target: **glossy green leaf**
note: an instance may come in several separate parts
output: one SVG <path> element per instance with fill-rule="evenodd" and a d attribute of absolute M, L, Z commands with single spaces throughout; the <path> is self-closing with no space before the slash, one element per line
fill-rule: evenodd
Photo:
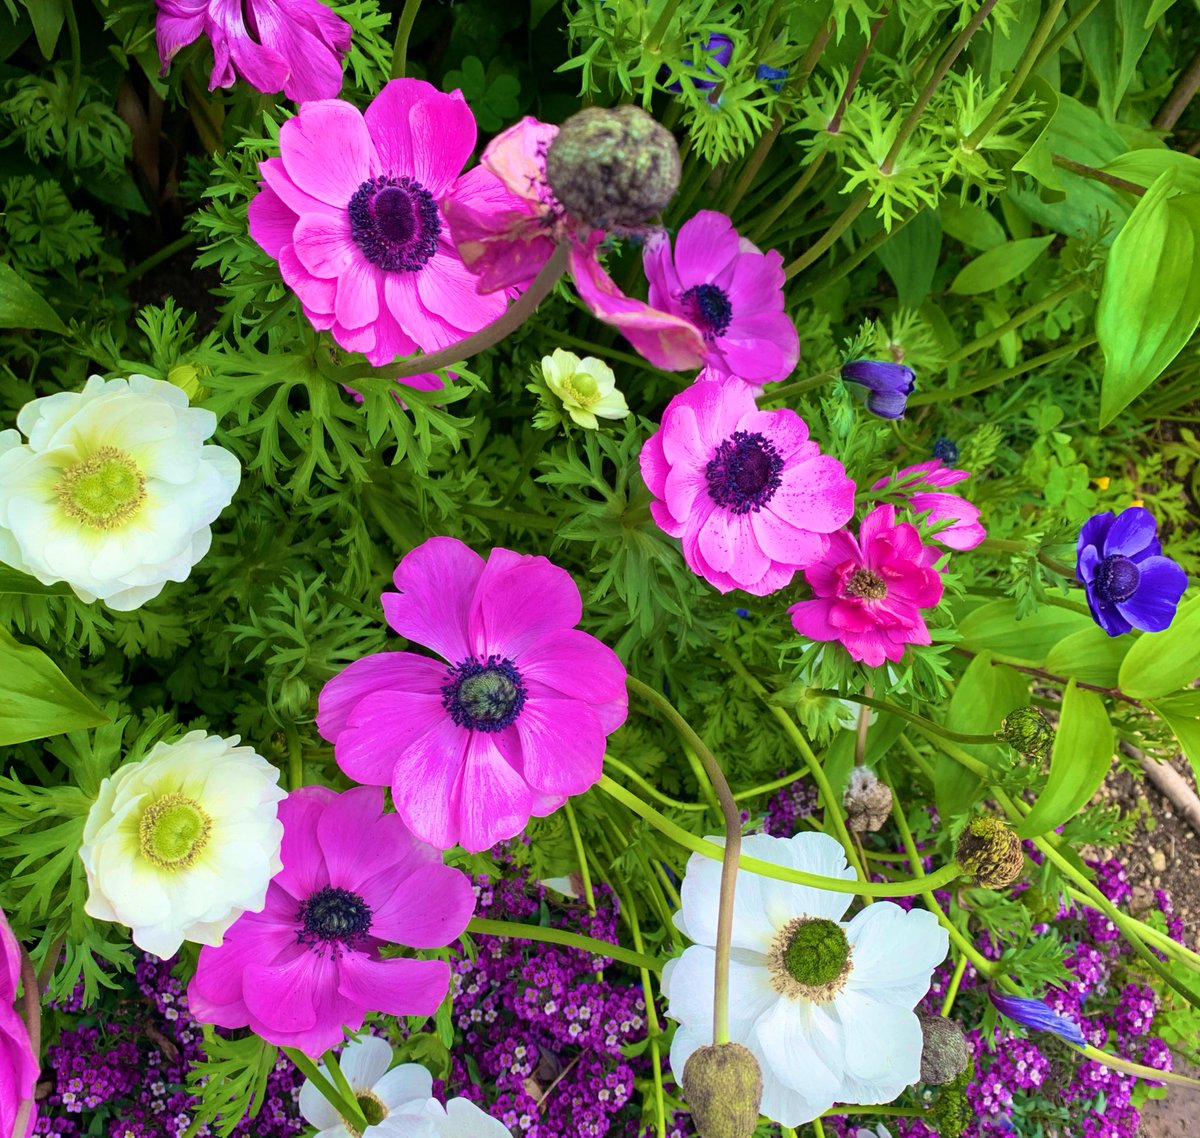
<path fill-rule="evenodd" d="M 1145 148 L 1130 151 L 1107 162 L 1102 168 L 1105 172 L 1147 188 L 1163 173 L 1169 171 L 1174 173 L 1173 192 L 1178 193 L 1200 193 L 1200 158 L 1183 152 L 1162 148 Z"/>
<path fill-rule="evenodd" d="M 1149 706 L 1168 724 L 1180 745 L 1181 750 L 1190 763 L 1199 787 L 1200 785 L 1200 690 L 1152 701 Z"/>
<path fill-rule="evenodd" d="M 960 203 L 952 198 L 947 198 L 941 204 L 939 211 L 944 232 L 972 249 L 989 250 L 1003 244 L 1007 238 L 1004 227 L 996 217 L 984 207 L 973 203 Z"/>
<path fill-rule="evenodd" d="M 44 330 L 65 334 L 68 330 L 53 309 L 17 271 L 7 264 L 0 262 L 0 327 Z"/>
<path fill-rule="evenodd" d="M 938 213 L 925 209 L 896 232 L 876 251 L 876 255 L 895 284 L 900 304 L 908 308 L 918 309 L 929 293 L 937 267 L 942 248 L 942 226 Z"/>
<path fill-rule="evenodd" d="M 44 585 L 35 578 L 0 562 L 0 594 L 43 595 L 70 595 L 71 591 L 68 585 L 61 583 L 50 585 Z"/>
<path fill-rule="evenodd" d="M 1003 284 L 1014 279 L 1033 265 L 1054 239 L 1054 234 L 1043 236 L 1007 242 L 980 255 L 962 269 L 951 284 L 950 291 L 965 295 L 972 295 L 991 291 Z"/>
<path fill-rule="evenodd" d="M 1145 0 L 1100 0 L 1099 8 L 1076 29 L 1075 35 L 1084 62 L 1095 78 L 1099 94 L 1098 106 L 1107 122 L 1115 122 L 1117 109 L 1126 93 L 1151 34 L 1153 25 L 1145 23 Z M 1074 0 L 1069 9 L 1074 12 L 1088 4 L 1091 0 Z"/>
<path fill-rule="evenodd" d="M 1062 639 L 1092 624 L 1090 616 L 1045 604 L 1034 614 L 1023 619 L 1017 619 L 1015 600 L 1000 600 L 981 605 L 960 619 L 958 629 L 965 647 L 975 651 L 987 650 L 1022 664 L 1041 667 L 1052 648 Z"/>
<path fill-rule="evenodd" d="M 1159 633 L 1144 633 L 1138 636 L 1130 648 L 1120 669 L 1118 685 L 1125 693 L 1139 699 L 1152 699 L 1175 692 L 1200 676 L 1200 595 L 1180 605 L 1171 626 Z"/>
<path fill-rule="evenodd" d="M 1100 786 L 1111 765 L 1114 746 L 1114 734 L 1102 699 L 1096 693 L 1077 687 L 1073 680 L 1065 690 L 1046 785 L 1030 812 L 1017 828 L 1019 837 L 1031 838 L 1056 828 L 1070 819 L 1090 800 Z"/>
<path fill-rule="evenodd" d="M 1170 197 L 1176 173 L 1166 169 L 1142 197 L 1112 246 L 1096 315 L 1096 331 L 1106 360 L 1101 391 L 1100 427 L 1104 427 L 1163 372 L 1187 342 L 1200 322 L 1200 193 Z"/>
<path fill-rule="evenodd" d="M 51 58 L 66 17 L 66 5 L 73 0 L 22 0 L 32 21 L 39 49 L 45 57 Z"/>
<path fill-rule="evenodd" d="M 36 647 L 19 643 L 8 633 L 0 628 L 0 746 L 97 726 L 109 722 L 109 717 L 72 685 L 49 657 Z"/>
<path fill-rule="evenodd" d="M 1059 92 L 1041 76 L 1034 76 L 1029 86 L 1032 94 L 1036 96 L 1043 110 L 1042 118 L 1032 138 L 1025 153 L 1014 165 L 1013 169 L 1018 172 L 1027 173 L 1039 183 L 1042 199 L 1046 201 L 1062 201 L 1066 194 L 1063 186 L 1060 168 L 1054 165 L 1052 156 L 1055 152 L 1054 125 L 1060 106 Z"/>
<path fill-rule="evenodd" d="M 1083 627 L 1057 643 L 1047 655 L 1044 666 L 1047 671 L 1086 683 L 1107 687 L 1117 687 L 1120 667 L 1131 646 L 1131 639 L 1127 637 L 1109 637 L 1099 626 Z"/>

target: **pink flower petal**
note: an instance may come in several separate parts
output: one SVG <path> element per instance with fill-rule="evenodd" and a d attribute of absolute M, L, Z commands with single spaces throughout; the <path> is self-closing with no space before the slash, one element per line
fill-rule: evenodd
<path fill-rule="evenodd" d="M 345 999 L 365 1009 L 396 1016 L 405 1015 L 429 1016 L 435 1013 L 450 987 L 450 969 L 447 961 L 399 959 L 374 960 L 359 952 L 350 952 L 340 959 L 338 991 Z"/>
<path fill-rule="evenodd" d="M 615 652 L 594 637 L 578 629 L 569 629 L 551 633 L 537 640 L 520 658 L 520 671 L 524 680 L 544 685 L 560 695 L 589 703 L 600 717 L 606 734 L 616 729 L 625 718 L 627 702 L 626 685 L 626 670 Z"/>
<path fill-rule="evenodd" d="M 340 324 L 348 328 L 371 327 L 379 316 L 381 283 L 379 271 L 356 249 L 338 279 L 336 298 L 335 317 Z"/>
<path fill-rule="evenodd" d="M 348 216 L 336 217 L 325 214 L 304 214 L 297 220 L 293 234 L 294 249 L 300 262 L 309 273 L 325 279 L 340 278 L 349 271 L 352 263 L 363 259 L 352 239 Z"/>
<path fill-rule="evenodd" d="M 659 430 L 649 437 L 644 444 L 639 455 L 639 464 L 644 482 L 651 493 L 657 498 L 664 498 L 666 478 L 671 468 L 663 452 L 663 432 Z"/>
<path fill-rule="evenodd" d="M 356 716 L 363 700 L 376 693 L 410 693 L 439 698 L 446 671 L 444 664 L 412 653 L 402 652 L 387 652 L 369 655 L 353 662 L 326 683 L 320 694 L 317 721 L 318 729 L 324 738 L 336 743 L 341 734 L 350 726 L 351 717 Z"/>
<path fill-rule="evenodd" d="M 582 793 L 597 782 L 603 772 L 605 732 L 590 706 L 578 700 L 535 697 L 531 692 L 515 724 L 521 742 L 524 778 L 534 788 L 543 793 L 572 795 Z"/>
<path fill-rule="evenodd" d="M 748 381 L 758 383 L 777 381 L 786 378 L 794 369 L 799 357 L 799 338 L 795 326 L 784 312 L 764 312 L 735 318 L 727 334 L 719 338 L 717 347 L 728 371 Z"/>
<path fill-rule="evenodd" d="M 786 280 L 783 268 L 783 257 L 776 251 L 771 251 L 766 254 L 741 254 L 734 258 L 729 286 L 729 298 L 738 319 L 764 312 L 781 312 L 783 305 L 783 288 Z"/>
<path fill-rule="evenodd" d="M 272 257 L 278 259 L 281 248 L 292 243 L 297 216 L 269 186 L 264 186 L 249 204 L 248 213 L 249 230 L 253 239 Z"/>
<path fill-rule="evenodd" d="M 280 272 L 284 281 L 299 297 L 304 308 L 313 314 L 310 318 L 316 327 L 332 327 L 336 293 L 336 281 L 332 279 L 322 279 L 310 273 L 298 259 L 294 246 L 289 244 L 281 248 L 278 257 Z"/>
<path fill-rule="evenodd" d="M 336 797 L 336 793 L 327 787 L 307 786 L 292 791 L 279 805 L 278 818 L 285 828 L 280 854 L 283 868 L 272 880 L 272 886 L 282 889 L 298 900 L 302 900 L 327 883 L 323 864 L 316 845 L 316 828 L 318 819 L 326 804 Z"/>
<path fill-rule="evenodd" d="M 484 560 L 461 541 L 447 537 L 433 537 L 406 555 L 397 566 L 393 579 L 400 593 L 384 593 L 381 599 L 388 623 L 400 635 L 432 649 L 452 663 L 460 663 L 472 654 L 468 633 L 468 621 L 479 580 L 484 570 Z"/>
<path fill-rule="evenodd" d="M 458 802 L 462 795 L 461 780 L 471 734 L 446 717 L 435 728 L 412 743 L 401 761 L 396 763 L 392 792 L 398 814 L 417 836 L 437 848 L 444 849 L 459 843 Z"/>
<path fill-rule="evenodd" d="M 855 485 L 846 475 L 841 463 L 830 456 L 821 455 L 783 471 L 781 484 L 765 508 L 792 525 L 820 533 L 832 533 L 846 524 L 853 517 Z"/>
<path fill-rule="evenodd" d="M 263 1037 L 270 1039 L 275 1033 L 290 1035 L 306 1031 L 316 1025 L 316 1012 L 313 1001 L 314 987 L 314 971 L 319 957 L 307 946 L 297 945 L 291 958 L 283 962 L 248 964 L 243 977 L 243 1000 L 251 1016 L 270 1030 Z"/>
<path fill-rule="evenodd" d="M 380 162 L 380 172 L 393 176 L 414 175 L 413 142 L 409 119 L 410 111 L 423 98 L 442 94 L 430 84 L 414 79 L 397 79 L 388 81 L 363 114 Z"/>
<path fill-rule="evenodd" d="M 738 235 L 727 215 L 715 211 L 701 210 L 683 224 L 676 237 L 674 249 L 674 264 L 681 289 L 686 290 L 697 285 L 711 282 L 717 274 L 739 255 Z"/>
<path fill-rule="evenodd" d="M 521 756 L 515 744 L 515 731 L 510 730 L 494 733 L 471 732 L 462 774 L 461 789 L 456 802 L 459 827 L 458 844 L 472 853 L 488 849 L 498 841 L 514 836 L 521 831 L 530 816 L 532 795 L 529 785 L 516 768 Z"/>
<path fill-rule="evenodd" d="M 319 817 L 316 828 L 317 843 L 324 860 L 329 885 L 359 893 L 360 882 L 387 869 L 393 869 L 411 856 L 416 840 L 397 815 L 384 815 L 384 794 L 381 788 L 361 786 L 345 791 L 329 802 Z"/>
<path fill-rule="evenodd" d="M 481 660 L 494 653 L 519 662 L 522 653 L 543 635 L 575 627 L 582 617 L 582 604 L 578 588 L 569 573 L 541 557 L 520 557 L 514 554 L 507 560 L 497 555 L 508 551 L 494 550 L 479 580 L 469 620 L 470 639 L 474 654 Z"/>
<path fill-rule="evenodd" d="M 332 206 L 344 209 L 363 182 L 378 172 L 378 160 L 362 114 L 351 104 L 338 100 L 326 100 L 305 104 L 298 115 L 284 123 L 280 130 L 281 157 L 288 175 L 296 185 L 312 196 Z"/>
<path fill-rule="evenodd" d="M 412 139 L 414 177 L 437 198 L 441 198 L 457 177 L 476 146 L 476 121 L 460 90 L 445 94 L 427 84 L 428 92 L 409 110 L 409 123 Z"/>
<path fill-rule="evenodd" d="M 464 932 L 475 908 L 476 898 L 469 879 L 462 872 L 437 862 L 413 863 L 405 869 L 403 877 L 397 879 L 397 873 L 385 874 L 360 886 L 361 895 L 372 905 L 372 935 L 414 948 L 431 948 L 450 944 Z M 374 900 L 378 893 L 383 898 L 377 905 Z M 394 815 L 390 815 L 399 826 L 403 823 Z M 437 905 L 431 905 L 428 900 L 437 897 Z"/>
<path fill-rule="evenodd" d="M 719 572 L 728 572 L 736 580 L 756 581 L 767 571 L 769 560 L 757 544 L 748 518 L 744 515 L 736 515 L 720 509 L 713 511 L 699 535 L 699 549 L 706 561 Z"/>
<path fill-rule="evenodd" d="M 341 216 L 344 210 L 343 206 L 332 206 L 310 195 L 295 184 L 286 170 L 281 159 L 277 157 L 270 157 L 259 163 L 259 173 L 264 183 L 279 197 L 282 202 L 298 216 L 310 213 L 317 213 Z"/>
<path fill-rule="evenodd" d="M 781 518 L 766 507 L 750 515 L 752 529 L 758 545 L 769 558 L 793 568 L 805 568 L 821 560 L 828 548 L 828 539 L 820 534 L 801 528 Z"/>
<path fill-rule="evenodd" d="M 440 316 L 450 325 L 466 333 L 475 332 L 503 314 L 508 304 L 504 292 L 494 292 L 484 296 L 477 291 L 477 279 L 466 266 L 456 252 L 444 248 L 418 273 L 416 281 L 417 293 L 425 309 Z M 463 337 L 456 333 L 448 333 L 451 337 L 445 347 Z"/>

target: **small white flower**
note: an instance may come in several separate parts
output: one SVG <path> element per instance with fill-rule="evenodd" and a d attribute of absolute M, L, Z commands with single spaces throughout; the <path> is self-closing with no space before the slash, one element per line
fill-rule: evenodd
<path fill-rule="evenodd" d="M 403 1064 L 388 1071 L 394 1052 L 387 1042 L 372 1035 L 348 1043 L 339 1057 L 339 1065 L 369 1124 L 361 1135 L 349 1127 L 333 1105 L 307 1079 L 299 1093 L 299 1108 L 304 1118 L 319 1131 L 315 1138 L 512 1138 L 508 1129 L 466 1099 L 451 1099 L 444 1108 L 432 1095 L 432 1077 L 426 1068 L 417 1064 Z M 318 1070 L 328 1080 L 333 1081 L 324 1064 Z"/>
<path fill-rule="evenodd" d="M 615 377 L 610 367 L 595 357 L 582 358 L 564 349 L 556 349 L 551 355 L 543 357 L 541 363 L 543 375 L 548 387 L 561 400 L 569 416 L 578 426 L 595 430 L 599 425 L 597 416 L 608 419 L 621 419 L 628 415 L 629 411 L 623 394 L 616 389 Z"/>
<path fill-rule="evenodd" d="M 205 442 L 217 427 L 212 412 L 190 407 L 185 393 L 172 384 L 139 375 L 107 381 L 94 374 L 81 392 L 62 392 L 34 400 L 20 410 L 16 421 L 27 442 L 14 430 L 0 431 L 0 560 L 49 584 L 66 581 L 83 601 L 101 600 L 116 611 L 133 610 L 159 594 L 167 581 L 183 581 L 211 546 L 211 523 L 230 502 L 240 480 L 240 466 L 233 453 Z"/>
<path fill-rule="evenodd" d="M 175 743 L 158 742 L 142 761 L 126 764 L 103 782 L 86 820 L 80 852 L 90 889 L 85 911 L 93 917 L 129 925 L 135 945 L 165 960 L 176 953 L 184 940 L 215 946 L 242 912 L 261 912 L 270 880 L 283 866 L 279 855 L 284 830 L 277 818 L 279 800 L 287 795 L 278 784 L 279 770 L 233 736 L 228 740 L 193 730 Z"/>
<path fill-rule="evenodd" d="M 928 990 L 932 971 L 946 956 L 949 940 L 931 913 L 881 901 L 864 907 L 851 921 L 842 922 L 853 895 L 809 888 L 739 871 L 736 886 L 729 1000 L 730 1037 L 753 1051 L 763 1074 L 762 1115 L 793 1128 L 818 1116 L 835 1103 L 861 1104 L 889 1102 L 919 1078 L 923 1036 L 914 1008 Z M 669 1000 L 668 1015 L 679 1021 L 669 1059 L 677 1082 L 687 1060 L 697 1048 L 712 1043 L 714 954 L 721 862 L 693 854 L 689 861 L 674 924 L 695 944 L 663 969 L 662 990 Z M 815 874 L 852 880 L 841 845 L 826 834 L 806 832 L 787 839 L 754 834 L 743 839 L 744 854 Z"/>

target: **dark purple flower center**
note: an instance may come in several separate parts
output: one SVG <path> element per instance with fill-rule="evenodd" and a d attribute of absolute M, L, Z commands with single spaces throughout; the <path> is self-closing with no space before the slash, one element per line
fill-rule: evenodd
<path fill-rule="evenodd" d="M 1119 603 L 1128 600 L 1137 590 L 1140 579 L 1140 572 L 1136 564 L 1127 557 L 1114 554 L 1104 558 L 1096 569 L 1092 588 L 1102 600 L 1113 603 Z"/>
<path fill-rule="evenodd" d="M 687 317 L 700 328 L 705 339 L 712 340 L 724 334 L 728 328 L 732 317 L 732 305 L 726 292 L 714 284 L 703 284 L 692 287 L 683 293 L 681 299 Z"/>
<path fill-rule="evenodd" d="M 410 177 L 381 175 L 364 182 L 354 194 L 348 206 L 352 237 L 369 261 L 385 272 L 412 272 L 421 269 L 437 252 L 441 224 L 436 203 L 430 191 Z"/>
<path fill-rule="evenodd" d="M 368 934 L 372 917 L 371 909 L 362 897 L 344 888 L 324 886 L 301 903 L 296 919 L 302 926 L 297 935 L 298 942 L 313 946 L 318 952 L 336 945 L 338 951 L 344 948 L 352 948 Z"/>
<path fill-rule="evenodd" d="M 709 495 L 715 503 L 735 514 L 745 514 L 760 509 L 769 502 L 780 485 L 783 460 L 772 443 L 761 434 L 736 431 L 719 445 L 705 469 Z"/>
<path fill-rule="evenodd" d="M 473 656 L 449 669 L 442 687 L 443 705 L 457 725 L 466 729 L 492 733 L 503 730 L 516 721 L 527 698 L 526 687 L 513 661 L 493 655 L 482 662 Z"/>
<path fill-rule="evenodd" d="M 883 578 L 872 570 L 865 568 L 857 568 L 847 581 L 845 587 L 846 593 L 854 597 L 866 600 L 879 600 L 885 598 L 887 594 L 887 585 Z"/>

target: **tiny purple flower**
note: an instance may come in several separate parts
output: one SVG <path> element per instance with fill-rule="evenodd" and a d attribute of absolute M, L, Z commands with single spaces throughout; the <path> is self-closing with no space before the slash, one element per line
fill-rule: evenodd
<path fill-rule="evenodd" d="M 988 988 L 988 994 L 993 1004 L 1003 1015 L 1025 1026 L 1055 1034 L 1066 1041 L 1082 1047 L 1086 1042 L 1080 1026 L 1073 1019 L 1055 1012 L 1042 1000 L 1017 997 Z"/>
<path fill-rule="evenodd" d="M 915 371 L 905 365 L 887 361 L 857 360 L 844 364 L 840 374 L 844 381 L 857 384 L 866 389 L 866 404 L 869 411 L 879 417 L 895 420 L 903 417 L 907 399 L 915 388 Z"/>

